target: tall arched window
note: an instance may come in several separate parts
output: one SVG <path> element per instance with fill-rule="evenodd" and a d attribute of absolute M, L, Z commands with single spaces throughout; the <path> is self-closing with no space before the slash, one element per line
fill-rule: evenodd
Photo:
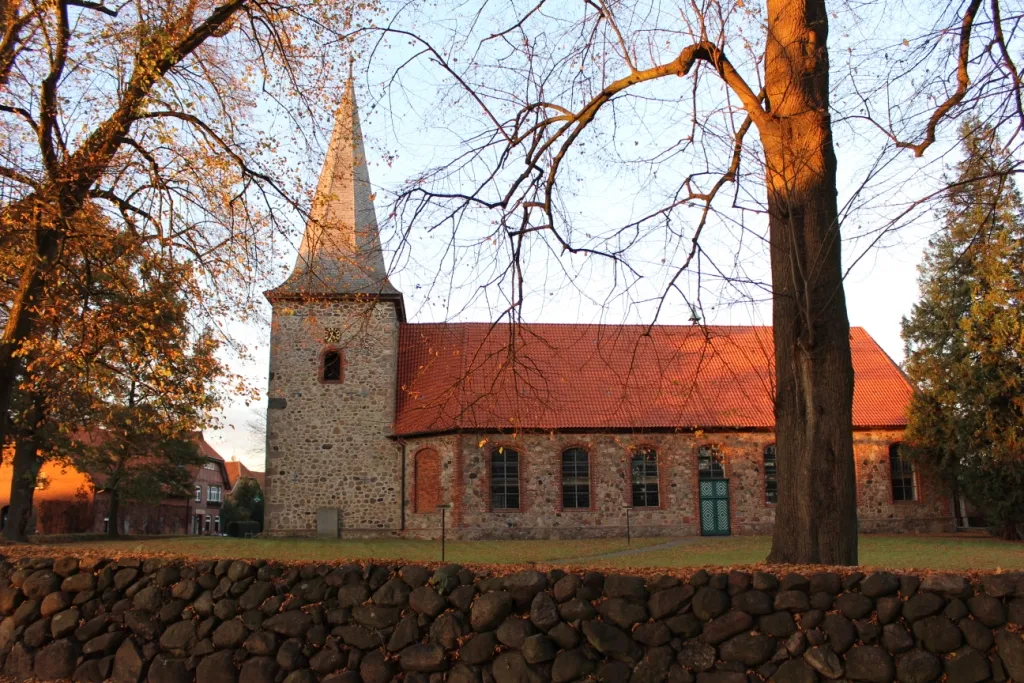
<path fill-rule="evenodd" d="M 321 380 L 325 382 L 342 382 L 342 375 L 343 363 L 341 350 L 328 350 L 323 353 L 321 369 Z"/>
<path fill-rule="evenodd" d="M 491 509 L 520 509 L 520 487 L 519 483 L 520 469 L 520 461 L 518 451 L 501 447 L 494 450 L 491 455 Z"/>
<path fill-rule="evenodd" d="M 414 480 L 415 484 L 415 509 L 417 513 L 434 513 L 441 501 L 440 492 L 440 459 L 436 450 L 429 448 L 425 448 L 416 453 L 414 462 L 415 470 Z"/>
<path fill-rule="evenodd" d="M 569 448 L 562 453 L 561 466 L 562 500 L 562 508 L 569 509 L 590 508 L 590 487 L 589 456 L 587 451 L 582 448 Z"/>
<path fill-rule="evenodd" d="M 725 478 L 725 472 L 722 453 L 716 446 L 705 445 L 698 448 L 698 473 L 700 479 L 721 478 Z"/>
<path fill-rule="evenodd" d="M 632 503 L 634 507 L 656 507 L 660 505 L 657 454 L 655 450 L 650 448 L 637 448 L 631 459 Z"/>
<path fill-rule="evenodd" d="M 913 464 L 902 452 L 902 443 L 892 443 L 889 448 L 889 454 L 892 490 L 893 501 L 916 501 L 917 497 Z"/>
<path fill-rule="evenodd" d="M 763 457 L 765 496 L 766 502 L 770 504 L 777 504 L 777 477 L 776 444 L 771 444 L 764 447 Z"/>

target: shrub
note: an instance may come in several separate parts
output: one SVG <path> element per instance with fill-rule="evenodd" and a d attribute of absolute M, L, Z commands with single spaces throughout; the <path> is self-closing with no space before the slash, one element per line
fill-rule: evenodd
<path fill-rule="evenodd" d="M 250 520 L 244 521 L 233 521 L 228 524 L 227 529 L 228 536 L 243 538 L 249 535 L 255 535 L 261 532 L 261 526 L 259 522 Z"/>

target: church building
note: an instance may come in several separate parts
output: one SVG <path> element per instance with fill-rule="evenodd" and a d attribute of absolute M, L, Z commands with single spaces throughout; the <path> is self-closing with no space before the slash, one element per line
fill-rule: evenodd
<path fill-rule="evenodd" d="M 389 281 L 381 245 L 352 81 L 342 100 L 294 270 L 284 283 L 265 294 L 273 306 L 268 396 L 265 531 L 272 535 L 321 535 L 333 537 L 439 536 L 442 513 L 451 536 L 462 538 L 570 538 L 624 535 L 627 522 L 637 536 L 767 534 L 772 528 L 777 491 L 773 406 L 774 379 L 772 333 L 769 327 L 645 326 L 566 324 L 410 323 L 406 318 L 402 295 Z M 950 495 L 938 480 L 900 454 L 911 388 L 900 369 L 862 328 L 851 329 L 855 383 L 853 420 L 859 520 L 865 532 L 934 532 L 954 529 Z"/>

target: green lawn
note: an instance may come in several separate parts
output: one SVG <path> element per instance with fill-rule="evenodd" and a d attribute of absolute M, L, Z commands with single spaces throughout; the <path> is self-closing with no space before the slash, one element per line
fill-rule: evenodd
<path fill-rule="evenodd" d="M 893 569 L 976 570 L 1024 570 L 1024 543 L 1004 541 L 983 537 L 861 535 L 859 545 L 859 558 L 862 566 Z M 595 561 L 607 566 L 622 567 L 680 567 L 748 565 L 763 562 L 770 548 L 770 538 L 757 536 L 697 539 L 692 542 L 663 550 L 654 550 L 641 554 Z"/>
<path fill-rule="evenodd" d="M 676 569 L 751 565 L 763 562 L 769 550 L 770 538 L 749 536 L 728 538 L 634 539 L 629 549 L 623 539 L 606 539 L 555 541 L 448 541 L 445 561 L 469 564 L 561 564 L 628 569 Z M 370 558 L 389 561 L 440 562 L 440 542 L 398 539 L 333 541 L 313 539 L 246 539 L 199 537 L 165 537 L 140 539 L 63 541 L 30 546 L 34 555 L 68 553 L 113 556 L 135 554 L 177 555 L 200 559 L 240 558 L 288 561 L 352 561 Z M 860 538 L 860 558 L 862 566 L 894 569 L 977 570 L 1024 570 L 1024 543 L 1012 543 L 984 537 L 956 536 L 887 536 L 867 535 Z M 628 550 L 629 554 L 606 557 L 600 556 Z M 18 547 L 6 547 L 6 551 L 17 555 Z M 653 548 L 671 542 L 671 547 Z"/>
<path fill-rule="evenodd" d="M 400 560 L 427 562 L 440 562 L 440 541 L 396 539 L 364 540 L 278 539 L 240 539 L 224 537 L 167 537 L 157 538 L 114 540 L 93 540 L 44 544 L 48 552 L 62 551 L 116 556 L 122 554 L 166 553 L 204 559 L 234 558 L 290 561 L 341 561 L 368 558 L 391 561 Z M 446 562 L 487 564 L 540 563 L 604 554 L 627 549 L 626 540 L 606 539 L 539 541 L 447 541 L 445 558 Z M 664 542 L 669 539 L 633 539 L 631 548 L 641 548 Z"/>

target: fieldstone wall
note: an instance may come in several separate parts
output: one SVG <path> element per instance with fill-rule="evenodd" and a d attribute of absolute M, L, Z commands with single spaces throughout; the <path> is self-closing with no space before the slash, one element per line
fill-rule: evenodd
<path fill-rule="evenodd" d="M 0 562 L 0 660 L 3 674 L 18 679 L 171 683 L 390 683 L 519 683 L 605 681 L 612 683 L 814 683 L 822 679 L 891 683 L 1024 681 L 1024 582 L 1018 574 L 990 575 L 973 584 L 962 576 L 834 573 L 697 572 L 687 579 L 526 570 L 500 577 L 455 566 L 317 565 L 293 566 L 225 560 L 186 564 L 158 559 L 84 560 L 67 557 Z"/>
<path fill-rule="evenodd" d="M 730 481 L 730 515 L 732 534 L 770 534 L 774 523 L 774 505 L 766 500 L 763 454 L 765 447 L 775 442 L 772 432 L 740 432 L 621 434 L 613 433 L 567 434 L 557 433 L 526 433 L 505 437 L 482 433 L 407 440 L 406 533 L 421 536 L 439 536 L 441 516 L 435 511 L 416 512 L 414 453 L 428 447 L 440 453 L 442 500 L 454 506 L 446 519 L 452 537 L 471 539 L 504 538 L 563 538 L 624 536 L 626 524 L 625 504 L 631 504 L 630 458 L 633 447 L 653 447 L 658 453 L 661 505 L 655 508 L 633 508 L 630 512 L 632 532 L 639 536 L 679 536 L 700 534 L 697 453 L 701 445 L 716 445 L 722 453 L 725 472 Z M 860 430 L 853 433 L 860 529 L 866 532 L 942 532 L 954 530 L 949 492 L 936 478 L 923 470 L 916 473 L 918 501 L 893 502 L 888 445 L 903 440 L 900 430 Z M 490 505 L 490 454 L 500 446 L 516 449 L 520 455 L 521 507 L 517 510 L 494 510 Z M 563 509 L 561 502 L 561 453 L 576 446 L 589 452 L 591 503 L 590 509 Z"/>
<path fill-rule="evenodd" d="M 394 302 L 340 301 L 310 302 L 276 301 L 273 309 L 268 397 L 266 475 L 266 532 L 275 535 L 310 535 L 315 533 L 318 508 L 340 510 L 341 535 L 396 530 L 401 527 L 401 446 L 390 439 L 394 418 L 396 392 L 398 319 Z M 340 350 L 343 356 L 343 380 L 337 383 L 320 382 L 321 354 L 328 348 Z"/>

